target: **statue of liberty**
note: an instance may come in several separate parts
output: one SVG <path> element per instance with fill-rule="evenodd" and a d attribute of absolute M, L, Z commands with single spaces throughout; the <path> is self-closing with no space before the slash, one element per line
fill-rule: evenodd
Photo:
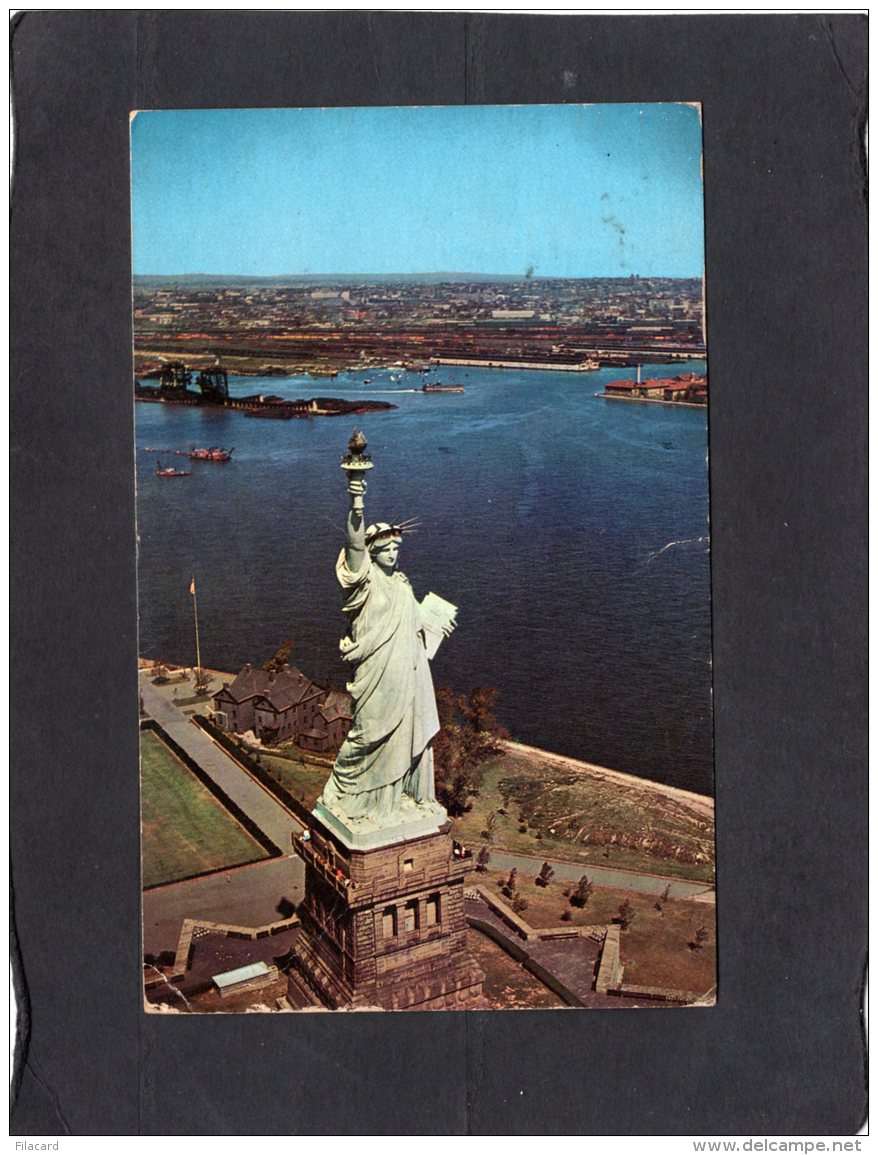
<path fill-rule="evenodd" d="M 373 465 L 363 454 L 366 444 L 362 433 L 355 433 L 349 444 L 350 452 L 341 464 L 347 475 L 350 501 L 345 540 L 335 570 L 346 596 L 343 610 L 349 621 L 348 635 L 340 641 L 341 656 L 355 668 L 348 688 L 353 698 L 353 721 L 318 805 L 355 829 L 362 826 L 386 827 L 423 819 L 444 822 L 445 812 L 435 799 L 432 740 L 440 728 L 429 662 L 441 638 L 453 631 L 455 608 L 432 593 L 419 605 L 406 576 L 396 568 L 402 536 L 411 526 L 380 522 L 364 527 L 365 472 Z"/>

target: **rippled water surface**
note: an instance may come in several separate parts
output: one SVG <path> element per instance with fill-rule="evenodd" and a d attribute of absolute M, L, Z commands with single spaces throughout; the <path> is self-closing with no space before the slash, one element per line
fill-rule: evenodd
<path fill-rule="evenodd" d="M 706 413 L 696 409 L 600 400 L 593 395 L 620 371 L 583 374 L 442 368 L 441 380 L 464 383 L 466 393 L 424 395 L 415 373 L 391 381 L 389 370 L 340 375 L 336 380 L 231 378 L 232 393 L 391 399 L 399 409 L 357 417 L 283 421 L 248 419 L 240 413 L 145 404 L 136 405 L 141 654 L 191 665 L 195 662 L 189 575 L 197 573 L 202 659 L 206 665 L 235 671 L 246 660 L 261 664 L 286 636 L 295 640 L 293 661 L 319 682 L 342 685 L 346 671 L 336 654 L 344 623 L 334 565 L 342 539 L 347 500 L 339 462 L 355 423 L 365 431 L 374 463 L 367 496 L 367 521 L 421 517 L 422 528 L 404 541 L 400 562 L 420 598 L 431 589 L 459 606 L 459 627 L 434 660 L 434 679 L 464 691 L 479 684 L 498 687 L 498 713 L 516 739 L 701 792 L 711 792 L 710 637 Z M 234 447 L 233 461 L 223 466 L 143 451 L 184 449 L 189 445 Z M 193 470 L 190 478 L 160 479 L 153 475 L 157 460 Z M 648 369 L 655 376 L 704 368 L 693 364 Z"/>

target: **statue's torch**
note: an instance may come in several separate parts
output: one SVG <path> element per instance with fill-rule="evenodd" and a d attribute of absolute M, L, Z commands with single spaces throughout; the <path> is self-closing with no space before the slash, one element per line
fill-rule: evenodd
<path fill-rule="evenodd" d="M 348 454 L 343 457 L 340 467 L 347 473 L 350 493 L 350 481 L 355 480 L 364 480 L 367 472 L 373 468 L 373 463 L 370 458 L 365 452 L 367 445 L 366 439 L 362 431 L 355 430 L 348 444 Z M 351 509 L 362 513 L 364 507 L 362 491 L 352 494 Z"/>

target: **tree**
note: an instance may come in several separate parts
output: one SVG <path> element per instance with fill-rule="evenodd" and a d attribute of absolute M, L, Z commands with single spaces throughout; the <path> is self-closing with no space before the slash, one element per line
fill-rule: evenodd
<path fill-rule="evenodd" d="M 511 905 L 514 912 L 520 913 L 528 908 L 528 901 L 524 896 L 517 892 L 513 896 Z"/>
<path fill-rule="evenodd" d="M 696 930 L 693 940 L 688 944 L 691 950 L 700 950 L 710 937 L 709 933 L 703 925 Z"/>
<path fill-rule="evenodd" d="M 576 889 L 570 896 L 569 900 L 570 904 L 581 909 L 586 906 L 594 890 L 594 886 L 584 873 L 580 879 Z"/>
<path fill-rule="evenodd" d="M 662 911 L 665 904 L 669 899 L 671 887 L 669 883 L 661 893 L 658 900 L 654 904 L 655 909 L 660 912 Z"/>
<path fill-rule="evenodd" d="M 209 689 L 211 682 L 211 675 L 205 670 L 201 668 L 197 668 L 194 672 L 195 676 L 194 683 L 194 687 L 196 695 L 204 694 Z"/>
<path fill-rule="evenodd" d="M 636 913 L 631 905 L 630 900 L 626 899 L 618 908 L 618 922 L 622 930 L 628 930 L 636 917 Z"/>
<path fill-rule="evenodd" d="M 446 787 L 444 794 L 445 806 L 450 814 L 456 816 L 462 815 L 469 807 L 469 799 L 471 791 L 471 782 L 466 774 L 461 773 L 456 775 L 450 785 Z"/>
<path fill-rule="evenodd" d="M 169 679 L 168 669 L 161 659 L 157 658 L 152 665 L 150 673 L 154 684 L 165 684 Z"/>
<path fill-rule="evenodd" d="M 549 862 L 545 861 L 543 864 L 535 881 L 537 886 L 547 888 L 555 873 Z"/>
<path fill-rule="evenodd" d="M 497 693 L 496 688 L 478 687 L 472 690 L 467 698 L 461 701 L 460 709 L 464 717 L 474 732 L 488 735 L 495 745 L 500 737 L 505 736 L 505 732 L 498 725 L 494 712 Z"/>
<path fill-rule="evenodd" d="M 470 796 L 478 793 L 482 775 L 481 764 L 499 749 L 498 743 L 504 732 L 497 726 L 493 713 L 493 705 L 496 691 L 483 688 L 473 690 L 469 696 L 458 695 L 448 686 L 442 686 L 437 691 L 436 698 L 440 729 L 433 742 L 436 791 L 439 800 L 452 816 L 459 816 L 468 809 Z"/>
<path fill-rule="evenodd" d="M 483 846 L 479 852 L 476 861 L 476 868 L 477 872 L 484 873 L 486 870 L 491 858 L 491 854 L 489 849 L 487 846 Z"/>
<path fill-rule="evenodd" d="M 284 638 L 281 643 L 272 656 L 263 664 L 263 669 L 268 672 L 277 673 L 281 672 L 287 665 L 294 648 L 293 641 L 289 638 Z"/>

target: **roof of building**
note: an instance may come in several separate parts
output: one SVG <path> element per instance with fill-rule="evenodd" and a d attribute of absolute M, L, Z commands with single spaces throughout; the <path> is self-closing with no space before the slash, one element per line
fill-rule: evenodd
<path fill-rule="evenodd" d="M 324 691 L 298 670 L 292 669 L 281 671 L 273 677 L 260 695 L 260 699 L 277 711 L 284 711 L 310 698 L 323 695 Z"/>
<path fill-rule="evenodd" d="M 339 718 L 353 718 L 352 700 L 351 695 L 345 691 L 335 690 L 330 690 L 325 701 L 322 705 L 319 712 L 328 723 Z"/>
<path fill-rule="evenodd" d="M 266 975 L 270 974 L 272 968 L 264 961 L 258 961 L 232 970 L 211 976 L 214 983 L 222 989 Z"/>
<path fill-rule="evenodd" d="M 254 697 L 264 698 L 269 705 L 277 710 L 283 710 L 308 698 L 323 693 L 322 689 L 295 668 L 289 668 L 276 673 L 254 668 L 248 662 L 242 669 L 232 683 L 219 692 L 239 703 Z"/>

